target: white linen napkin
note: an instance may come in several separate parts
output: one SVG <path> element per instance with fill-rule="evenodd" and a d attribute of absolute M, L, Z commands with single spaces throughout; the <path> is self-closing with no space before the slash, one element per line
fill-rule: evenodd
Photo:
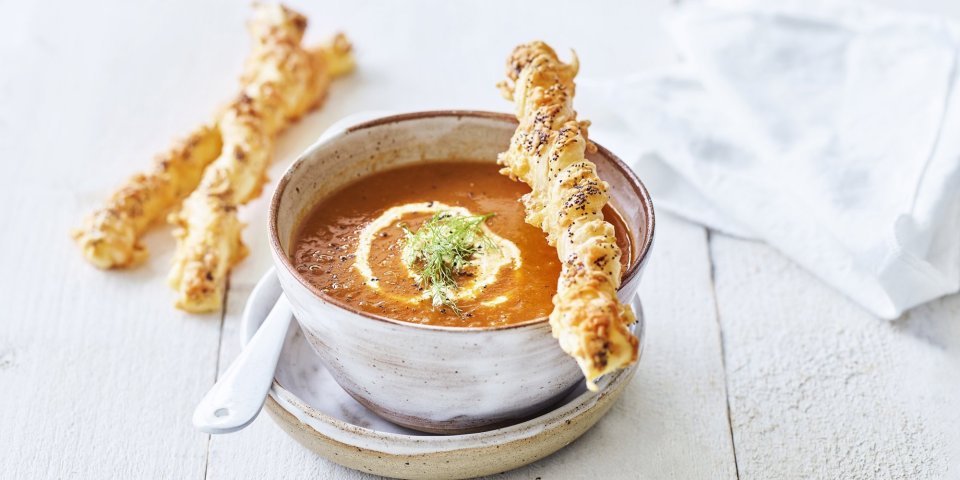
<path fill-rule="evenodd" d="M 878 316 L 893 320 L 906 309 L 960 289 L 960 87 L 957 70 L 960 53 L 960 27 L 944 20 L 859 4 L 833 5 L 811 1 L 778 3 L 758 1 L 717 1 L 683 6 L 668 18 L 668 27 L 682 54 L 683 62 L 675 67 L 628 78 L 580 82 L 577 105 L 583 116 L 594 121 L 590 136 L 611 148 L 633 166 L 652 192 L 655 206 L 723 231 L 765 241 Z"/>

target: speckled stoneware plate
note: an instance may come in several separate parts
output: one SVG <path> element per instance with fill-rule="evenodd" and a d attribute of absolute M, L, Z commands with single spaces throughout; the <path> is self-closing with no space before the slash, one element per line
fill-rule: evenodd
<path fill-rule="evenodd" d="M 301 444 L 330 461 L 358 470 L 380 475 L 409 479 L 466 478 L 503 472 L 536 461 L 570 444 L 595 424 L 611 407 L 635 373 L 636 365 L 601 379 L 599 393 L 588 392 L 581 384 L 552 409 L 532 419 L 506 427 L 470 434 L 441 436 L 422 433 L 397 426 L 379 417 L 360 404 L 339 387 L 305 339 L 297 323 L 292 322 L 265 407 L 277 424 Z M 246 305 L 242 321 L 242 342 L 246 344 L 269 312 L 282 290 L 272 268 L 258 283 Z M 643 347 L 643 317 L 639 300 L 632 302 L 638 319 L 635 329 Z"/>

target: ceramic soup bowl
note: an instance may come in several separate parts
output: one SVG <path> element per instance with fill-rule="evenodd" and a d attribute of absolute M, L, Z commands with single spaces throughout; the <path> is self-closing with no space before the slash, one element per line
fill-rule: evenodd
<path fill-rule="evenodd" d="M 339 384 L 362 404 L 394 423 L 422 431 L 437 433 L 461 433 L 477 431 L 531 417 L 561 399 L 572 386 L 584 380 L 574 360 L 560 349 L 546 318 L 533 318 L 521 324 L 483 328 L 457 328 L 408 323 L 363 312 L 323 293 L 298 273 L 289 254 L 298 223 L 319 200 L 367 174 L 408 164 L 459 159 L 495 162 L 498 153 L 506 149 L 518 122 L 507 114 L 464 111 L 437 111 L 390 116 L 356 125 L 310 147 L 285 173 L 272 199 L 269 222 L 272 253 L 282 288 L 307 339 Z M 597 165 L 600 176 L 610 184 L 611 204 L 622 216 L 633 238 L 633 261 L 625 274 L 618 296 L 628 302 L 635 294 L 653 237 L 654 217 L 650 196 L 637 177 L 615 156 L 598 145 L 598 151 L 587 156 Z"/>

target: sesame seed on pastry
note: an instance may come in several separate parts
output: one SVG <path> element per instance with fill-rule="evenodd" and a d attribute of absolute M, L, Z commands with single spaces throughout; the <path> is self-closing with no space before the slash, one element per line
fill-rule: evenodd
<path fill-rule="evenodd" d="M 595 165 L 585 157 L 586 150 L 596 148 L 586 139 L 588 122 L 578 120 L 572 105 L 575 89 L 574 78 L 578 70 L 577 57 L 569 64 L 562 63 L 551 48 L 542 41 L 517 46 L 507 62 L 507 81 L 499 85 L 505 97 L 513 102 L 519 124 L 508 150 L 500 154 L 498 161 L 503 166 L 502 173 L 529 185 L 532 191 L 522 197 L 527 222 L 542 229 L 546 234 L 550 244 L 556 247 L 562 266 L 553 310 L 549 318 L 553 334 L 558 339 L 562 349 L 576 359 L 586 378 L 588 388 L 597 389 L 593 381 L 604 374 L 623 368 L 636 361 L 638 354 L 638 340 L 627 327 L 635 321 L 633 310 L 618 300 L 617 292 L 621 279 L 620 250 L 616 242 L 614 226 L 604 220 L 602 209 L 608 200 L 608 185 L 597 176 Z"/>

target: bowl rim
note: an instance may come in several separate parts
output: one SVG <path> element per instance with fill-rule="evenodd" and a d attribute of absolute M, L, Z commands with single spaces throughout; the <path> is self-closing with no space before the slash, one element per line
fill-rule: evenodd
<path fill-rule="evenodd" d="M 289 257 L 282 249 L 277 224 L 281 199 L 288 185 L 308 158 L 319 148 L 356 132 L 384 125 L 428 118 L 459 118 L 468 117 L 500 121 L 516 125 L 520 124 L 513 114 L 475 110 L 429 110 L 389 115 L 352 125 L 308 147 L 285 171 L 272 195 L 268 214 L 268 236 L 275 263 L 280 263 L 288 273 L 313 295 L 325 303 L 362 317 L 408 328 L 456 332 L 486 332 L 539 326 L 548 322 L 547 316 L 532 319 L 512 324 L 481 327 L 466 327 L 423 324 L 403 321 L 363 311 L 338 299 L 325 294 L 299 274 Z M 621 282 L 621 287 L 631 282 L 639 274 L 651 248 L 654 236 L 655 218 L 653 203 L 648 190 L 634 172 L 618 157 L 600 144 L 594 143 L 599 154 L 608 158 L 612 164 L 628 181 L 640 199 L 645 215 L 645 225 L 644 236 L 637 247 L 637 253 Z"/>

